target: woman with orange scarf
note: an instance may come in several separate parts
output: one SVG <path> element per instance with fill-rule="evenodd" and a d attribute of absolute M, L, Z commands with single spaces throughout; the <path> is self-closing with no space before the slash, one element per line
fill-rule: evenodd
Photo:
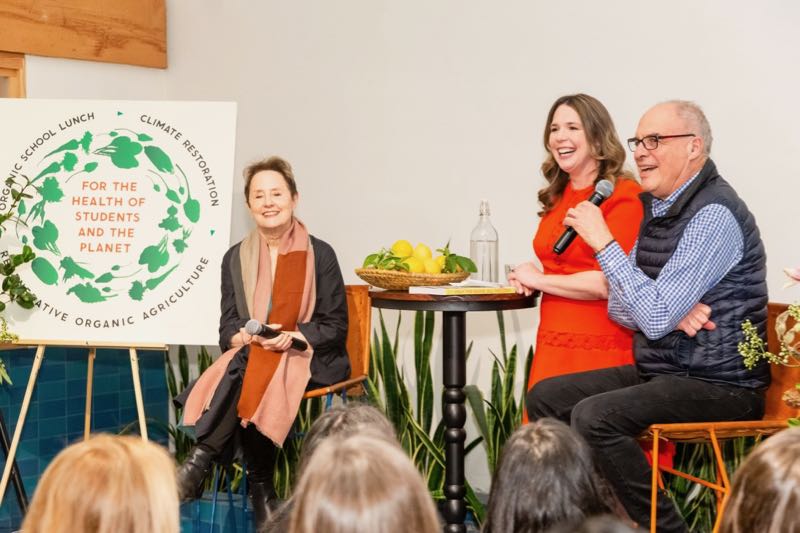
<path fill-rule="evenodd" d="M 277 447 L 282 445 L 296 416 L 302 396 L 307 388 L 328 385 L 347 378 L 350 371 L 345 345 L 348 325 L 345 288 L 336 256 L 330 245 L 310 235 L 303 224 L 294 215 L 298 194 L 291 166 L 281 158 L 273 157 L 245 168 L 245 199 L 257 229 L 227 252 L 222 261 L 220 344 L 223 354 L 193 385 L 176 398 L 176 404 L 184 407 L 183 425 L 194 426 L 198 442 L 178 471 L 179 490 L 184 501 L 197 497 L 213 461 L 229 461 L 240 448 L 246 465 L 250 498 L 254 511 L 257 530 L 266 522 L 275 493 L 272 481 Z M 271 339 L 250 335 L 242 328 L 250 318 L 268 324 L 281 333 Z M 307 342 L 308 347 L 303 351 L 292 348 L 293 337 Z"/>

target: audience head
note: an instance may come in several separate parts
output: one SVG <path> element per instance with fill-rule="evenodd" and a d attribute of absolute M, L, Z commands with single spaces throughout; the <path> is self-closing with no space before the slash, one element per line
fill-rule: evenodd
<path fill-rule="evenodd" d="M 674 100 L 655 105 L 640 118 L 635 137 L 628 140 L 629 148 L 633 149 L 634 157 L 640 176 L 643 190 L 660 199 L 665 199 L 698 172 L 704 165 L 710 151 L 712 139 L 710 126 L 701 108 L 693 102 Z"/>
<path fill-rule="evenodd" d="M 418 533 L 438 533 L 441 529 L 433 502 L 427 488 L 415 466 L 399 446 L 368 433 L 344 437 L 330 437 L 320 444 L 309 459 L 296 487 L 289 529 L 290 533 L 358 533 L 364 531 L 375 533 L 397 533 L 411 531 Z"/>
<path fill-rule="evenodd" d="M 393 427 L 384 414 L 371 405 L 355 402 L 349 402 L 341 406 L 334 407 L 326 411 L 315 420 L 305 437 L 302 448 L 302 453 L 300 459 L 299 472 L 302 473 L 306 464 L 318 446 L 326 439 L 333 436 L 347 437 L 353 435 L 368 432 L 379 438 L 383 438 L 396 444 L 396 435 Z"/>
<path fill-rule="evenodd" d="M 599 515 L 588 518 L 581 522 L 563 524 L 547 530 L 547 533 L 634 533 L 644 531 L 640 529 L 635 529 L 615 516 L 611 515 Z"/>
<path fill-rule="evenodd" d="M 548 154 L 540 169 L 549 185 L 539 192 L 539 200 L 543 208 L 540 215 L 548 212 L 562 195 L 571 174 L 579 174 L 586 170 L 597 169 L 595 182 L 605 178 L 613 183 L 619 178 L 633 178 L 623 167 L 626 155 L 610 115 L 602 103 L 593 97 L 585 94 L 565 95 L 556 100 L 550 109 L 544 129 L 544 146 Z"/>
<path fill-rule="evenodd" d="M 498 467 L 494 475 L 484 528 L 484 533 L 533 533 L 543 531 L 558 524 L 579 522 L 589 516 L 613 512 L 610 497 L 596 473 L 589 447 L 581 437 L 564 423 L 553 419 L 543 418 L 518 428 L 505 445 Z"/>
<path fill-rule="evenodd" d="M 728 502 L 725 507 L 720 532 L 725 533 L 748 533 L 752 532 L 771 533 L 800 531 L 800 427 L 784 430 L 769 438 L 757 447 L 736 472 Z"/>
<path fill-rule="evenodd" d="M 140 437 L 100 435 L 70 446 L 59 453 L 45 471 L 38 485 L 21 530 L 29 533 L 179 533 L 179 505 L 174 462 L 165 449 L 155 444 L 143 441 Z"/>

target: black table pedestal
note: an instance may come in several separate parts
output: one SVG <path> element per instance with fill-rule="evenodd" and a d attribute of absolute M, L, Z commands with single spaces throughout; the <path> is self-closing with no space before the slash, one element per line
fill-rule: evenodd
<path fill-rule="evenodd" d="M 466 529 L 464 523 L 466 515 L 464 461 L 466 433 L 464 427 L 466 420 L 465 393 L 463 389 L 466 384 L 466 360 L 463 355 L 466 349 L 466 321 L 465 312 L 445 311 L 443 315 L 443 381 L 444 385 L 442 410 L 445 427 L 444 438 L 445 442 L 446 470 L 444 490 L 445 501 L 444 510 L 446 522 L 445 533 L 465 533 Z"/>
<path fill-rule="evenodd" d="M 464 427 L 466 420 L 465 394 L 463 389 L 466 384 L 466 313 L 470 311 L 498 311 L 530 308 L 535 306 L 538 293 L 528 296 L 505 293 L 497 294 L 445 296 L 422 294 L 410 294 L 404 291 L 370 291 L 371 305 L 376 308 L 417 311 L 435 311 L 443 313 L 443 409 L 445 452 L 445 477 L 443 490 L 445 498 L 443 512 L 446 524 L 444 528 L 445 533 L 465 533 L 466 504 L 465 473 L 464 462 L 466 434 Z"/>

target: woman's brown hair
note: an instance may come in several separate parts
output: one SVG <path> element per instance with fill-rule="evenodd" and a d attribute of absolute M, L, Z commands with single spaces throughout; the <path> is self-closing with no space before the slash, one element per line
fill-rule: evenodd
<path fill-rule="evenodd" d="M 292 168 L 289 162 L 284 159 L 277 156 L 273 156 L 248 165 L 244 170 L 245 186 L 244 192 L 246 200 L 249 206 L 249 191 L 253 177 L 258 173 L 264 171 L 273 171 L 279 173 L 284 179 L 293 199 L 298 193 L 295 179 Z"/>
<path fill-rule="evenodd" d="M 436 511 L 427 487 L 413 463 L 399 446 L 379 437 L 364 433 L 343 438 L 331 437 L 322 442 L 310 458 L 295 489 L 296 498 L 290 520 L 289 533 L 358 533 L 364 531 L 384 533 L 436 533 L 442 531 Z"/>
<path fill-rule="evenodd" d="M 618 179 L 635 179 L 631 173 L 623 169 L 626 155 L 610 115 L 604 105 L 593 97 L 585 94 L 576 94 L 559 97 L 553 104 L 548 114 L 544 130 L 543 143 L 548 155 L 541 166 L 542 173 L 549 184 L 538 192 L 538 199 L 543 209 L 538 214 L 542 216 L 551 210 L 562 195 L 569 180 L 569 175 L 560 168 L 549 149 L 550 130 L 555 112 L 562 105 L 566 105 L 575 110 L 581 120 L 591 154 L 598 164 L 598 171 L 595 183 L 603 179 L 615 184 Z"/>
<path fill-rule="evenodd" d="M 774 533 L 800 531 L 800 428 L 790 428 L 782 431 L 766 440 L 745 460 L 736 473 L 728 502 L 725 508 L 720 530 L 721 533 Z"/>

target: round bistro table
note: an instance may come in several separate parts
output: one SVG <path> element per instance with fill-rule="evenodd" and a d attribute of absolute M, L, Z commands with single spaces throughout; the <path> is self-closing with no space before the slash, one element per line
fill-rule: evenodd
<path fill-rule="evenodd" d="M 466 313 L 472 311 L 498 311 L 531 308 L 535 306 L 538 293 L 527 297 L 513 293 L 472 295 L 448 295 L 410 294 L 405 291 L 388 291 L 377 290 L 370 291 L 371 307 L 386 309 L 421 311 L 438 311 L 443 313 L 443 398 L 442 410 L 445 427 L 445 478 L 444 493 L 445 499 L 444 514 L 446 522 L 444 529 L 445 533 L 463 533 L 467 530 L 464 522 L 466 516 L 464 454 L 466 434 L 464 427 L 466 419 L 465 394 L 463 390 L 466 380 Z"/>

